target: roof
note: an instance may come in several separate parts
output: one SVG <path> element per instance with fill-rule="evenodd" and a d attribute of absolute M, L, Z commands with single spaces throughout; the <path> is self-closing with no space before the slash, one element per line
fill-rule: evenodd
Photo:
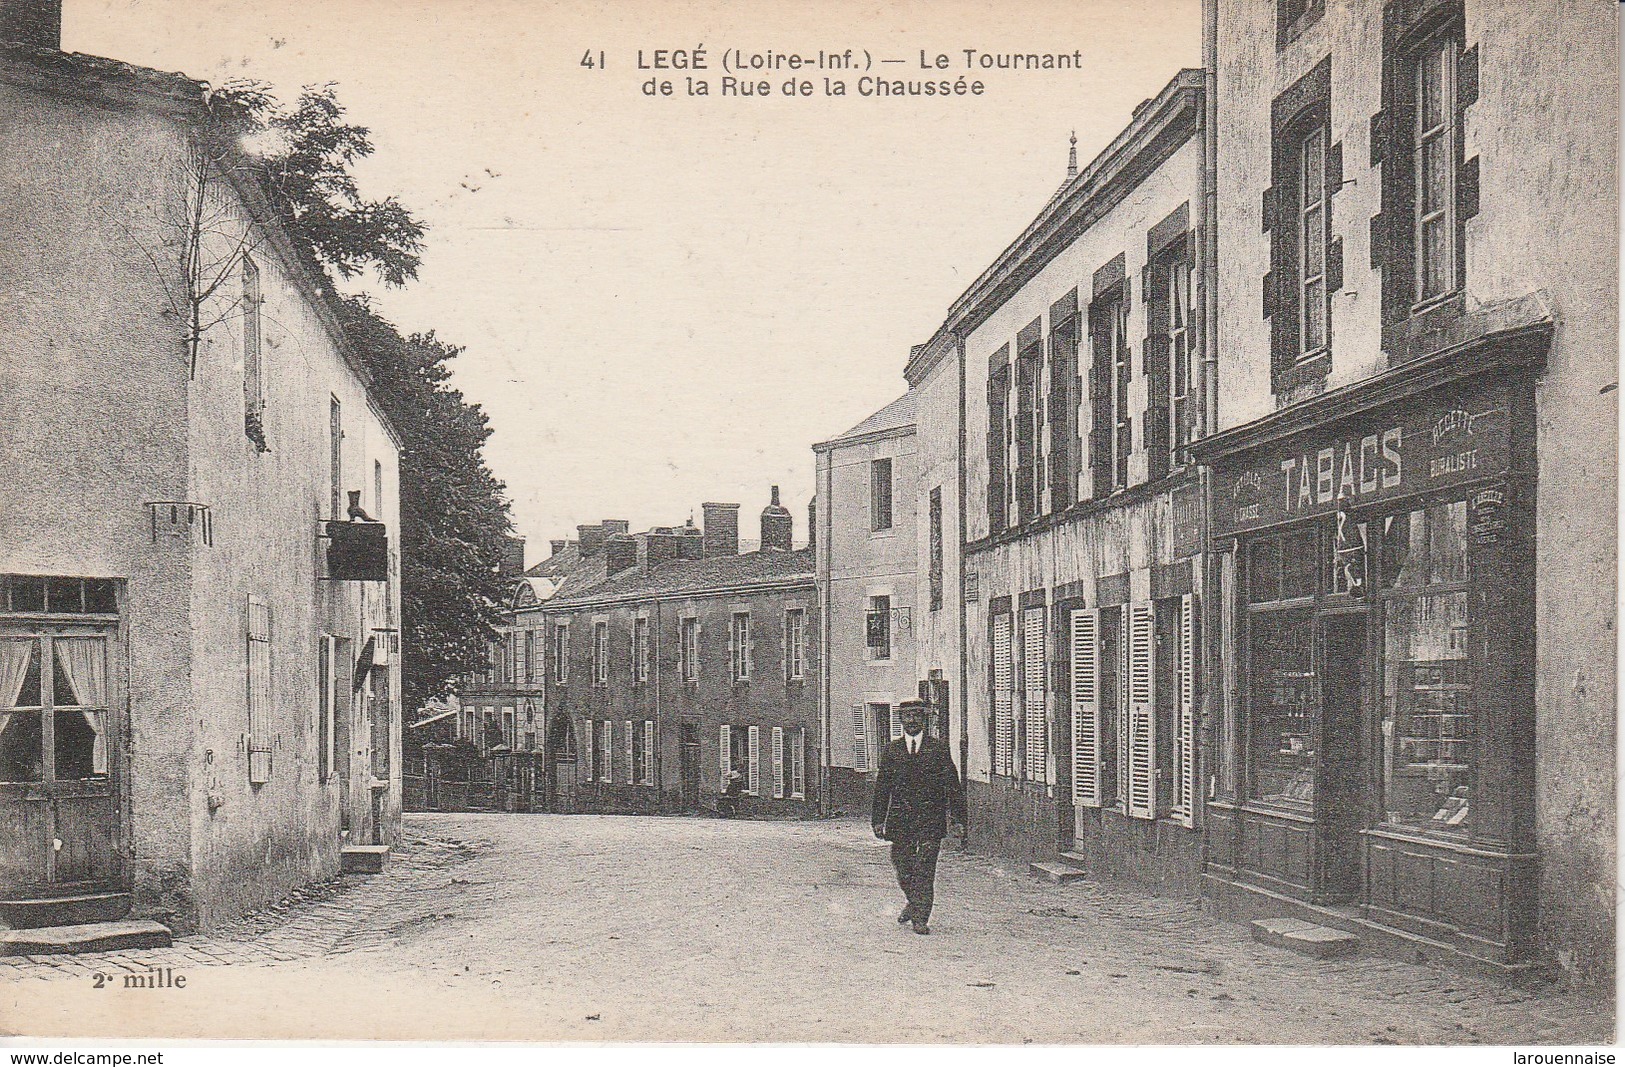
<path fill-rule="evenodd" d="M 772 588 L 788 584 L 811 583 L 815 574 L 812 549 L 788 551 L 770 549 L 744 554 L 667 562 L 647 572 L 640 568 L 634 568 L 590 585 L 578 586 L 577 591 L 557 596 L 547 604 L 548 609 L 582 607 L 616 601 L 631 601 L 736 591 L 756 586 Z"/>
<path fill-rule="evenodd" d="M 861 439 L 913 428 L 915 424 L 915 397 L 910 391 L 902 395 L 845 432 L 814 447 L 819 448 L 848 443 Z"/>
<path fill-rule="evenodd" d="M 560 551 L 539 562 L 524 572 L 524 579 L 550 579 L 553 586 L 552 595 L 547 602 L 602 581 L 605 575 L 606 556 L 603 551 L 585 559 L 581 556 L 579 542 L 571 541 Z"/>

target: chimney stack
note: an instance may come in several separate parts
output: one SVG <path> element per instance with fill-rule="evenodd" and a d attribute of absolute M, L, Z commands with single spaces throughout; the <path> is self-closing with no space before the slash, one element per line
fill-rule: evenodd
<path fill-rule="evenodd" d="M 22 45 L 27 47 L 61 51 L 61 0 L 0 0 L 0 44 Z"/>
<path fill-rule="evenodd" d="M 816 493 L 808 502 L 808 534 L 807 538 L 808 548 L 816 548 L 817 524 L 817 502 Z"/>
<path fill-rule="evenodd" d="M 566 539 L 552 539 L 550 542 L 551 554 L 554 556 L 561 554 L 565 549 L 568 543 Z"/>
<path fill-rule="evenodd" d="M 626 520 L 617 520 L 605 519 L 600 524 L 607 536 L 618 534 L 625 534 L 629 533 L 629 522 Z"/>
<path fill-rule="evenodd" d="M 740 505 L 736 503 L 718 503 L 708 502 L 702 504 L 704 551 L 705 557 L 734 556 L 739 554 L 738 516 Z"/>
<path fill-rule="evenodd" d="M 525 568 L 525 549 L 526 539 L 520 536 L 504 535 L 504 549 L 501 563 L 500 576 L 505 579 L 515 578 L 523 575 Z"/>
<path fill-rule="evenodd" d="M 660 566 L 683 558 L 683 546 L 686 538 L 669 531 L 652 533 L 647 537 L 646 556 L 646 567 L 651 571 Z"/>
<path fill-rule="evenodd" d="M 636 539 L 625 534 L 614 534 L 605 541 L 604 547 L 606 563 L 606 576 L 613 576 L 636 567 L 638 562 L 638 544 Z"/>
<path fill-rule="evenodd" d="M 680 558 L 684 560 L 698 560 L 704 558 L 704 540 L 701 531 L 695 527 L 691 518 L 686 525 L 678 532 Z"/>
<path fill-rule="evenodd" d="M 577 525 L 580 556 L 584 559 L 596 556 L 603 547 L 606 533 L 602 525 Z"/>
<path fill-rule="evenodd" d="M 793 519 L 790 512 L 780 504 L 779 486 L 775 485 L 771 487 L 771 502 L 763 511 L 760 518 L 761 532 L 760 546 L 762 550 L 773 550 L 790 551 L 792 547 L 793 531 Z"/>

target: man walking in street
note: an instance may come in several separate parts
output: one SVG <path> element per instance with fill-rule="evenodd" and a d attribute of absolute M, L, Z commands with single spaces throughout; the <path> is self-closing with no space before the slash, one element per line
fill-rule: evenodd
<path fill-rule="evenodd" d="M 932 910 L 935 872 L 942 838 L 947 834 L 950 815 L 954 823 L 963 825 L 966 819 L 965 791 L 945 740 L 925 736 L 926 703 L 917 700 L 903 702 L 898 708 L 903 734 L 882 749 L 872 811 L 872 824 L 875 836 L 891 842 L 891 858 L 907 903 L 897 921 L 910 924 L 916 934 L 930 934 L 928 922 Z"/>

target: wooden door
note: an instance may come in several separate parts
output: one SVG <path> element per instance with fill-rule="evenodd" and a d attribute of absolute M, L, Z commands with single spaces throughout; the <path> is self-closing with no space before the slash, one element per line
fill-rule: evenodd
<path fill-rule="evenodd" d="M 117 674 L 111 663 L 118 649 L 114 627 L 72 624 L 0 629 L 0 890 L 11 896 L 111 887 L 121 878 L 119 807 L 119 754 L 110 740 L 117 735 L 114 714 L 122 700 L 112 687 Z"/>
<path fill-rule="evenodd" d="M 1365 749 L 1368 696 L 1367 620 L 1364 612 L 1322 617 L 1323 660 L 1322 679 L 1322 727 L 1315 788 L 1316 881 L 1315 894 L 1317 902 L 1340 903 L 1357 899 L 1361 889 L 1360 832 L 1366 825 L 1366 785 L 1368 776 Z"/>

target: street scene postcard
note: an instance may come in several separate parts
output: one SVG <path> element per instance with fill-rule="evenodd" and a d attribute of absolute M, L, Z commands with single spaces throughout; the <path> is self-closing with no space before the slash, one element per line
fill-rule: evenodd
<path fill-rule="evenodd" d="M 1148 1046 L 1609 1046 L 1616 1038 L 1620 22 L 1613 0 L 623 0 L 0 0 L 0 1033 L 8 1043 L 89 1040 Z"/>

